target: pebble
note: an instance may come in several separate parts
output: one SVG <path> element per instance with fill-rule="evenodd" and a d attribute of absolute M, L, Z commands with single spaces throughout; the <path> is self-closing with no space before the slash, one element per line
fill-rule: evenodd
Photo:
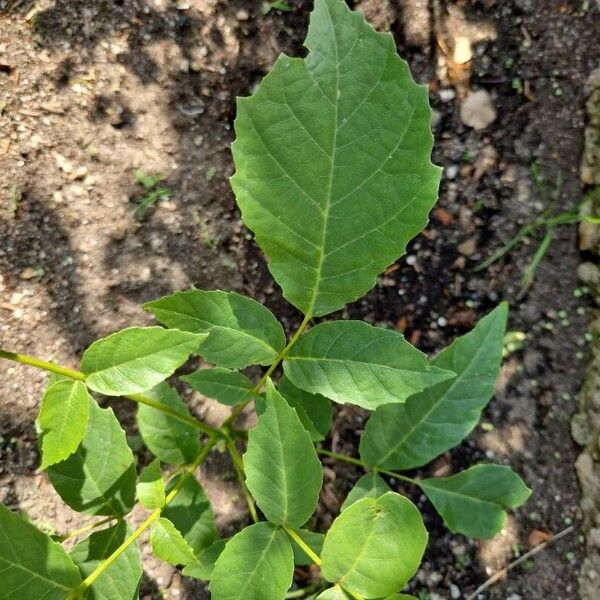
<path fill-rule="evenodd" d="M 454 584 L 450 584 L 449 588 L 450 592 L 450 597 L 452 600 L 456 600 L 460 599 L 461 595 L 461 592 L 459 588 Z"/>
<path fill-rule="evenodd" d="M 34 268 L 28 267 L 21 271 L 20 275 L 19 275 L 21 279 L 26 280 L 30 280 L 36 277 L 36 272 Z"/>
<path fill-rule="evenodd" d="M 446 179 L 451 180 L 455 179 L 459 171 L 459 169 L 458 165 L 450 165 L 445 169 L 444 174 Z"/>
<path fill-rule="evenodd" d="M 600 283 L 600 270 L 596 264 L 589 262 L 583 262 L 577 269 L 577 274 L 579 279 L 583 282 L 588 284 L 597 285 Z"/>
<path fill-rule="evenodd" d="M 481 130 L 487 127 L 497 119 L 497 111 L 493 105 L 491 97 L 487 91 L 483 90 L 474 92 L 470 93 L 463 102 L 460 109 L 460 116 L 463 123 L 468 126 L 476 130 Z"/>
<path fill-rule="evenodd" d="M 455 99 L 456 95 L 456 91 L 454 89 L 448 88 L 444 88 L 446 89 L 440 89 L 438 93 L 439 97 L 442 102 L 449 102 Z"/>

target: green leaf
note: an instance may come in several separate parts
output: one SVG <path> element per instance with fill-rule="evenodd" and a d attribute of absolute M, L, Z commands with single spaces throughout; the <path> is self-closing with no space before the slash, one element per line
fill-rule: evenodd
<path fill-rule="evenodd" d="M 366 497 L 377 498 L 381 496 L 385 493 L 392 490 L 387 483 L 378 475 L 374 472 L 369 472 L 361 477 L 349 493 L 341 507 L 341 512 L 356 502 Z"/>
<path fill-rule="evenodd" d="M 284 364 L 285 373 L 294 385 L 312 393 L 319 393 L 339 403 L 349 402 L 368 409 L 374 409 L 383 404 L 404 402 L 409 396 L 429 386 L 452 377 L 453 373 L 429 367 L 426 356 L 407 342 L 401 334 L 359 321 L 337 321 L 319 324 L 302 336 L 290 351 Z"/>
<path fill-rule="evenodd" d="M 195 390 L 208 397 L 213 398 L 224 404 L 233 406 L 251 399 L 253 395 L 253 384 L 246 376 L 236 371 L 218 367 L 214 368 L 204 369 L 195 372 L 189 375 L 183 376 L 180 378 L 187 383 Z"/>
<path fill-rule="evenodd" d="M 89 411 L 89 396 L 86 386 L 81 381 L 59 381 L 48 388 L 43 397 L 40 412 L 38 418 L 38 423 L 41 430 L 41 446 L 42 456 L 41 469 L 45 469 L 49 466 L 68 458 L 78 447 L 85 433 L 88 421 Z"/>
<path fill-rule="evenodd" d="M 316 600 L 351 600 L 349 596 L 345 593 L 343 589 L 336 585 L 336 586 L 325 590 L 318 596 Z"/>
<path fill-rule="evenodd" d="M 8 510 L 4 505 L 0 504 L 0 565 L 1 583 L 0 596 L 1 600 L 33 599 L 42 598 L 46 600 L 64 600 L 71 589 L 79 585 L 82 580 L 78 569 L 61 545 L 55 542 L 24 519 Z"/>
<path fill-rule="evenodd" d="M 507 305 L 503 303 L 481 320 L 471 332 L 458 338 L 430 362 L 433 366 L 457 372 L 457 378 L 437 384 L 408 399 L 404 405 L 389 405 L 378 408 L 369 420 L 360 443 L 360 454 L 363 461 L 369 465 L 387 469 L 408 469 L 426 464 L 443 452 L 455 446 L 470 433 L 479 421 L 481 412 L 492 397 L 502 358 L 502 344 L 507 318 Z"/>
<path fill-rule="evenodd" d="M 388 597 L 384 600 L 418 600 L 418 599 L 411 595 L 403 594 L 395 594 L 393 595 Z"/>
<path fill-rule="evenodd" d="M 268 309 L 254 300 L 233 292 L 213 291 L 193 290 L 177 293 L 143 305 L 167 326 L 198 333 L 208 333 L 208 340 L 203 343 L 201 354 L 207 360 L 219 366 L 237 369 L 253 364 L 270 365 L 285 345 L 285 336 L 282 326 Z"/>
<path fill-rule="evenodd" d="M 228 540 L 226 539 L 218 539 L 209 546 L 200 552 L 197 560 L 185 566 L 182 572 L 183 575 L 207 581 L 211 579 L 215 564 L 217 560 L 223 551 Z"/>
<path fill-rule="evenodd" d="M 170 520 L 185 538 L 196 554 L 211 545 L 218 537 L 213 509 L 200 484 L 194 477 L 189 477 L 177 495 L 162 512 L 163 516 Z M 178 483 L 180 477 L 176 477 L 168 484 L 167 493 Z"/>
<path fill-rule="evenodd" d="M 134 505 L 135 496 L 136 473 L 134 456 L 126 441 L 126 436 L 112 410 L 100 408 L 91 397 L 89 403 L 89 420 L 85 435 L 76 451 L 66 460 L 49 467 L 47 471 L 52 484 L 65 503 L 77 511 L 93 515 L 126 515 Z"/>
<path fill-rule="evenodd" d="M 245 528 L 228 541 L 215 565 L 210 584 L 211 597 L 215 600 L 283 600 L 291 584 L 294 566 L 292 549 L 286 534 L 282 530 L 267 522 L 261 522 Z"/>
<path fill-rule="evenodd" d="M 304 529 L 295 529 L 295 531 L 302 539 L 317 555 L 321 554 L 322 549 L 325 536 L 322 533 L 314 532 Z M 314 564 L 314 562 L 296 543 L 292 543 L 292 546 L 294 554 L 294 563 L 297 565 L 306 566 Z"/>
<path fill-rule="evenodd" d="M 165 500 L 165 485 L 161 470 L 161 464 L 159 459 L 155 459 L 143 469 L 139 477 L 137 488 L 137 495 L 139 500 L 144 507 L 148 509 L 153 509 L 163 507 Z"/>
<path fill-rule="evenodd" d="M 305 523 L 315 510 L 322 483 L 322 467 L 308 433 L 304 428 L 296 412 L 275 389 L 272 382 L 268 379 L 266 395 L 267 410 L 258 418 L 258 425 L 249 432 L 248 446 L 244 458 L 244 467 L 246 475 L 246 483 L 257 504 L 268 520 L 276 524 L 297 527 Z"/>
<path fill-rule="evenodd" d="M 455 533 L 461 533 L 469 537 L 483 539 L 492 537 L 503 529 L 506 522 L 506 514 L 505 509 L 518 507 L 526 502 L 531 492 L 519 476 L 506 466 L 487 464 L 480 464 L 447 478 L 426 479 L 419 481 L 419 485 L 440 514 L 449 529 Z"/>
<path fill-rule="evenodd" d="M 134 327 L 122 330 L 95 342 L 85 351 L 81 363 L 81 369 L 87 375 L 86 384 L 92 390 L 110 396 L 128 395 L 148 391 L 168 377 L 196 351 L 208 334 L 198 334 L 159 327 Z"/>
<path fill-rule="evenodd" d="M 198 439 L 198 430 L 193 426 L 146 405 L 138 404 L 137 421 L 139 431 L 148 449 L 164 463 L 179 465 L 193 462 L 200 452 L 200 445 Z M 177 392 L 166 383 L 164 381 L 151 390 L 144 392 L 146 396 L 185 416 L 190 416 L 189 410 Z"/>
<path fill-rule="evenodd" d="M 285 374 L 279 382 L 278 389 L 289 405 L 295 409 L 303 425 L 309 433 L 313 442 L 323 441 L 329 433 L 331 426 L 333 410 L 331 401 L 327 398 L 319 394 L 312 394 L 295 386 Z"/>
<path fill-rule="evenodd" d="M 153 552 L 157 557 L 174 566 L 185 565 L 195 560 L 195 556 L 194 552 L 177 528 L 168 519 L 161 517 L 152 525 L 150 536 L 150 540 Z"/>
<path fill-rule="evenodd" d="M 251 98 L 238 98 L 235 128 L 237 138 L 232 147 L 236 172 L 231 182 L 246 225 L 252 230 L 269 260 L 269 269 L 290 302 L 308 316 L 328 314 L 365 294 L 375 283 L 376 276 L 405 252 L 407 242 L 422 230 L 427 222 L 428 213 L 436 200 L 441 170 L 429 161 L 433 144 L 427 86 L 415 85 L 406 63 L 397 56 L 392 35 L 373 32 L 361 13 L 351 11 L 342 0 L 316 0 L 305 45 L 310 51 L 305 60 L 282 55 Z"/>
<path fill-rule="evenodd" d="M 137 600 L 142 571 L 140 553 L 137 543 L 133 543 L 96 579 L 88 591 L 86 600 Z M 106 529 L 92 533 L 89 537 L 81 541 L 71 550 L 70 555 L 78 566 L 83 576 L 87 577 L 124 542 L 131 531 L 125 522 L 121 521 L 115 525 Z"/>
<path fill-rule="evenodd" d="M 398 592 L 415 573 L 424 553 L 427 540 L 427 534 L 419 511 L 408 499 L 393 492 L 387 492 L 379 498 L 365 498 L 351 505 L 336 518 L 325 538 L 322 554 L 322 573 L 326 580 L 341 585 L 344 589 L 367 598 L 379 598 Z"/>

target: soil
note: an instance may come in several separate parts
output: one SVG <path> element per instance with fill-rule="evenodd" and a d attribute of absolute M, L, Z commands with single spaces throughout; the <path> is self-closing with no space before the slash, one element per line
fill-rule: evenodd
<path fill-rule="evenodd" d="M 250 233 L 243 227 L 228 182 L 233 169 L 230 151 L 236 95 L 249 95 L 280 52 L 301 56 L 310 2 L 289 0 L 290 11 L 263 12 L 262 2 L 209 0 L 0 1 L 0 346 L 74 366 L 88 343 L 120 327 L 151 322 L 139 304 L 187 286 L 238 290 L 272 307 L 290 332 L 300 316 L 283 300 Z M 600 8 L 594 1 L 542 0 L 364 0 L 355 3 L 379 29 L 392 31 L 417 80 L 430 86 L 436 138 L 434 161 L 446 169 L 438 203 L 429 226 L 368 296 L 338 314 L 398 329 L 423 350 L 435 353 L 505 297 L 511 302 L 510 330 L 525 333 L 525 341 L 505 362 L 495 395 L 480 426 L 468 441 L 418 473 L 446 475 L 486 458 L 513 466 L 534 490 L 530 502 L 511 516 L 506 530 L 490 542 L 474 542 L 448 532 L 425 500 L 408 490 L 424 512 L 431 539 L 425 561 L 409 590 L 425 599 L 465 598 L 486 579 L 545 536 L 575 524 L 574 532 L 544 550 L 481 596 L 492 600 L 578 599 L 577 579 L 584 552 L 575 461 L 577 450 L 568 430 L 589 355 L 585 334 L 590 301 L 575 274 L 580 259 L 575 226 L 560 226 L 531 286 L 521 289 L 521 276 L 541 240 L 533 235 L 488 270 L 473 269 L 556 199 L 556 210 L 572 208 L 584 192 L 578 174 L 584 123 L 584 82 L 600 60 Z M 34 419 L 46 375 L 2 362 L 0 366 L 0 500 L 49 529 L 65 532 L 79 523 L 77 515 L 60 503 L 38 465 Z M 230 468 L 217 456 L 201 472 L 224 534 L 246 518 L 236 485 L 219 477 Z M 186 580 L 146 554 L 143 598 L 206 598 L 204 586 Z M 332 519 L 358 472 L 326 461 L 326 484 L 315 523 L 322 526 Z M 354 455 L 366 415 L 346 405 L 337 411 L 331 447 Z M 140 223 L 131 214 L 145 193 L 134 177 L 135 169 L 163 174 L 171 197 L 160 199 Z M 484 129 L 472 129 L 461 120 L 460 104 L 474 90 L 485 90 L 492 101 L 495 119 Z M 467 38 L 474 55 L 463 65 L 453 50 L 459 38 Z M 214 410 L 197 396 L 190 396 L 191 409 L 201 415 Z M 117 410 L 134 436 L 130 407 L 118 401 Z"/>

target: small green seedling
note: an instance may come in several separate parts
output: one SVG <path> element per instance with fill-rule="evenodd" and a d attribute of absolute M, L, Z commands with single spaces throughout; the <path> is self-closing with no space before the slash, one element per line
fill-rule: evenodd
<path fill-rule="evenodd" d="M 528 236 L 543 234 L 540 242 L 532 258 L 527 265 L 523 273 L 521 283 L 523 292 L 529 289 L 533 283 L 536 270 L 546 254 L 552 242 L 555 228 L 559 226 L 577 223 L 584 221 L 595 223 L 600 223 L 600 219 L 589 215 L 582 214 L 579 208 L 583 203 L 592 200 L 600 195 L 600 187 L 593 190 L 583 198 L 575 209 L 557 213 L 553 212 L 560 198 L 562 186 L 562 175 L 558 171 L 552 192 L 548 192 L 545 181 L 538 164 L 534 163 L 531 168 L 532 177 L 540 198 L 544 199 L 547 205 L 536 220 L 523 226 L 513 238 L 484 261 L 475 267 L 476 272 L 487 268 L 502 258 Z"/>
<path fill-rule="evenodd" d="M 285 12 L 289 12 L 293 9 L 283 0 L 275 0 L 273 1 L 263 2 L 262 11 L 263 15 L 267 15 L 271 10 L 279 10 Z"/>
<path fill-rule="evenodd" d="M 162 199 L 166 199 L 172 196 L 172 191 L 168 188 L 156 188 L 157 185 L 166 178 L 164 174 L 160 173 L 154 174 L 148 174 L 140 169 L 134 170 L 134 176 L 137 181 L 144 189 L 144 194 L 141 200 L 131 214 L 136 220 L 141 221 L 145 219 L 149 209 Z"/>
<path fill-rule="evenodd" d="M 501 365 L 508 306 L 502 303 L 431 360 L 396 331 L 353 320 L 324 320 L 373 288 L 379 275 L 406 252 L 406 244 L 424 228 L 437 196 L 441 170 L 431 163 L 432 139 L 427 87 L 415 84 L 390 35 L 375 32 L 360 13 L 351 11 L 343 0 L 316 0 L 306 41 L 307 58 L 280 57 L 252 97 L 238 99 L 233 152 L 236 171 L 231 183 L 244 221 L 267 256 L 269 269 L 286 299 L 302 314 L 301 324 L 288 339 L 275 315 L 260 302 L 233 292 L 190 289 L 144 304 L 162 326 L 126 328 L 95 342 L 83 352 L 79 370 L 1 349 L 0 357 L 52 372 L 37 420 L 40 436 L 41 466 L 59 496 L 74 510 L 100 520 L 55 539 L 78 538 L 71 550 L 0 504 L 0 568 L 3 598 L 56 600 L 105 598 L 127 600 L 138 597 L 142 569 L 138 540 L 147 533 L 154 556 L 182 569 L 182 576 L 209 581 L 214 600 L 284 600 L 294 586 L 296 566 L 312 566 L 308 592 L 320 600 L 416 600 L 402 591 L 419 568 L 429 537 L 419 510 L 396 486 L 420 488 L 451 531 L 477 538 L 491 538 L 505 526 L 508 510 L 524 503 L 531 492 L 510 467 L 483 463 L 446 477 L 412 477 L 407 475 L 460 443 L 475 427 L 492 396 Z M 227 538 L 220 536 L 213 509 L 195 473 L 214 450 L 227 451 L 252 523 Z M 363 470 L 328 529 L 317 530 L 314 516 L 323 484 L 322 457 L 344 462 Z M 369 417 L 355 457 L 331 451 L 329 438 L 334 406 L 347 403 L 362 408 Z M 99 406 L 96 397 L 124 397 L 137 404 L 137 430 L 154 461 L 140 469 L 113 409 Z M 178 392 L 182 385 L 231 407 L 231 415 L 215 428 L 192 414 Z M 201 357 L 205 367 L 180 377 L 177 387 L 167 382 L 190 357 Z M 249 431 L 238 424 L 238 416 L 252 402 L 258 416 Z M 142 185 L 151 190 L 160 180 L 143 176 Z"/>

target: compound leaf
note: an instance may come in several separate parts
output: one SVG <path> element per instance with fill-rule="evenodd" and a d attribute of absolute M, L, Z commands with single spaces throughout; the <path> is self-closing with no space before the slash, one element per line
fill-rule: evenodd
<path fill-rule="evenodd" d="M 480 464 L 447 478 L 426 479 L 419 481 L 419 485 L 440 514 L 449 529 L 455 533 L 460 533 L 473 538 L 489 538 L 501 531 L 507 521 L 505 509 L 517 507 L 523 504 L 531 494 L 531 490 L 523 483 L 522 479 L 507 466 L 487 464 Z"/>
<path fill-rule="evenodd" d="M 97 578 L 87 592 L 86 600 L 138 600 L 138 589 L 142 574 L 140 552 L 137 543 L 133 543 L 110 565 L 108 569 Z M 121 521 L 113 526 L 103 530 L 92 533 L 89 537 L 81 541 L 71 550 L 70 555 L 79 568 L 84 578 L 89 575 L 124 542 L 131 531 L 125 522 Z"/>
<path fill-rule="evenodd" d="M 90 396 L 89 403 L 89 418 L 86 432 L 76 451 L 67 459 L 51 466 L 47 470 L 51 483 L 66 504 L 77 511 L 93 515 L 126 515 L 134 505 L 135 497 L 136 473 L 134 456 L 126 440 L 126 436 L 111 408 L 101 409 Z"/>
<path fill-rule="evenodd" d="M 219 539 L 214 541 L 211 545 L 201 551 L 196 560 L 185 566 L 182 572 L 183 575 L 207 581 L 211 579 L 215 564 L 217 560 L 223 551 L 228 540 L 226 539 Z"/>
<path fill-rule="evenodd" d="M 361 459 L 369 465 L 389 469 L 408 469 L 426 464 L 443 452 L 455 446 L 470 433 L 480 419 L 481 411 L 492 397 L 502 358 L 502 344 L 507 318 L 507 304 L 503 303 L 481 320 L 471 332 L 458 338 L 431 361 L 431 365 L 456 372 L 457 377 L 433 386 L 411 397 L 402 405 L 389 405 L 378 408 L 369 420 L 360 443 Z"/>
<path fill-rule="evenodd" d="M 310 51 L 306 59 L 290 58 L 282 54 L 252 97 L 238 99 L 235 129 L 237 137 L 232 148 L 236 172 L 231 182 L 245 223 L 256 235 L 256 239 L 268 257 L 270 271 L 283 290 L 283 295 L 306 315 L 325 315 L 362 296 L 374 285 L 376 276 L 405 252 L 407 242 L 424 228 L 429 211 L 436 200 L 441 170 L 430 163 L 432 143 L 427 87 L 415 85 L 406 63 L 397 56 L 392 35 L 376 33 L 358 12 L 352 12 L 342 0 L 316 0 L 305 45 Z"/>
<path fill-rule="evenodd" d="M 312 393 L 319 393 L 339 403 L 349 402 L 368 409 L 374 409 L 383 404 L 404 402 L 409 396 L 429 386 L 452 377 L 453 373 L 440 369 L 430 368 L 426 356 L 407 342 L 400 333 L 373 326 L 360 321 L 336 321 L 317 325 L 302 336 L 291 349 L 284 364 L 285 373 L 294 385 Z"/>
<path fill-rule="evenodd" d="M 150 540 L 153 552 L 157 557 L 174 566 L 185 565 L 195 560 L 195 555 L 192 549 L 176 527 L 168 519 L 161 517 L 153 524 L 151 529 Z"/>
<path fill-rule="evenodd" d="M 253 364 L 270 365 L 285 345 L 285 335 L 281 325 L 270 311 L 264 306 L 252 299 L 233 292 L 212 291 L 193 290 L 177 293 L 143 305 L 146 309 L 153 313 L 160 321 L 168 326 L 196 333 L 208 333 L 208 340 L 202 344 L 202 356 L 207 360 L 219 366 L 237 369 Z"/>
<path fill-rule="evenodd" d="M 416 572 L 424 552 L 427 540 L 427 534 L 419 511 L 408 499 L 393 492 L 388 492 L 378 498 L 363 498 L 346 509 L 336 518 L 326 536 L 321 557 L 322 561 L 321 569 L 325 579 L 365 598 L 380 598 L 397 592 Z"/>
<path fill-rule="evenodd" d="M 164 463 L 179 465 L 190 463 L 196 458 L 200 451 L 200 445 L 198 439 L 198 430 L 193 426 L 147 405 L 139 404 L 137 412 L 137 422 L 139 430 L 144 442 L 150 451 Z M 189 410 L 177 392 L 164 381 L 153 389 L 145 392 L 145 396 L 164 405 L 170 409 L 186 416 L 190 416 Z"/>
<path fill-rule="evenodd" d="M 143 469 L 139 477 L 137 488 L 137 492 L 138 498 L 143 506 L 148 509 L 153 509 L 162 507 L 165 501 L 165 485 L 161 470 L 160 459 L 156 459 Z"/>
<path fill-rule="evenodd" d="M 325 439 L 330 431 L 333 412 L 331 400 L 319 394 L 312 394 L 295 386 L 285 374 L 280 380 L 278 386 L 279 391 L 284 397 L 288 404 L 295 409 L 302 423 L 309 433 L 313 442 L 321 441 Z"/>
<path fill-rule="evenodd" d="M 64 600 L 71 590 L 80 584 L 82 580 L 79 570 L 62 546 L 40 531 L 30 523 L 0 504 L 0 570 L 2 585 L 0 589 L 0 600 L 14 600 L 18 598 L 44 598 L 44 600 Z"/>
<path fill-rule="evenodd" d="M 88 422 L 90 398 L 85 384 L 79 381 L 62 380 L 50 386 L 44 394 L 38 419 L 38 423 L 41 430 L 41 446 L 42 456 L 41 469 L 44 469 L 69 457 L 78 447 L 85 434 Z"/>
<path fill-rule="evenodd" d="M 366 497 L 377 498 L 381 496 L 385 493 L 392 490 L 387 483 L 378 475 L 374 472 L 369 472 L 361 477 L 349 493 L 341 507 L 341 511 L 343 511 L 350 506 L 359 500 Z"/>
<path fill-rule="evenodd" d="M 304 428 L 296 412 L 275 389 L 270 379 L 267 383 L 265 412 L 259 416 L 258 423 L 249 433 L 248 446 L 244 458 L 244 464 L 247 485 L 257 504 L 268 520 L 276 524 L 297 527 L 305 523 L 315 510 L 322 483 L 322 467 L 308 433 Z"/>
<path fill-rule="evenodd" d="M 193 388 L 208 397 L 215 399 L 224 404 L 233 406 L 251 399 L 253 395 L 253 383 L 244 375 L 236 371 L 218 367 L 210 369 L 203 369 L 180 378 Z"/>
<path fill-rule="evenodd" d="M 261 522 L 245 528 L 228 541 L 223 551 L 216 562 L 210 584 L 211 597 L 215 600 L 283 600 L 291 584 L 294 566 L 292 549 L 286 534 L 280 529 L 268 522 Z"/>
<path fill-rule="evenodd" d="M 171 521 L 181 533 L 192 548 L 195 554 L 210 546 L 218 537 L 216 526 L 214 511 L 201 486 L 195 477 L 188 477 L 177 496 L 162 510 L 162 515 Z M 177 483 L 180 478 L 176 478 L 167 486 L 167 494 Z"/>
<path fill-rule="evenodd" d="M 85 352 L 82 358 L 81 367 L 86 376 L 86 384 L 92 390 L 110 396 L 128 395 L 147 391 L 166 379 L 196 351 L 208 334 L 198 334 L 159 327 L 132 327 L 115 333 L 93 343 Z"/>

